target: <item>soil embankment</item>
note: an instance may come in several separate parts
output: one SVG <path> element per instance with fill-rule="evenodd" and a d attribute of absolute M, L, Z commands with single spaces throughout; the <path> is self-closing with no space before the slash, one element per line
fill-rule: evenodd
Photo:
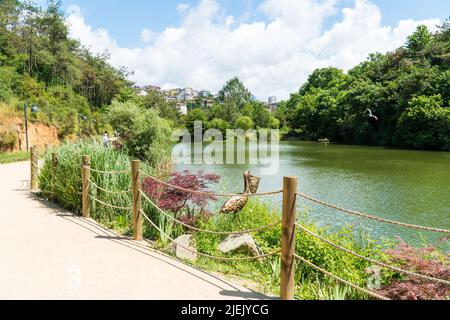
<path fill-rule="evenodd" d="M 10 143 L 4 145 L 0 152 L 4 151 L 9 152 L 26 151 L 26 133 L 24 120 L 18 117 L 12 117 L 14 118 L 4 119 L 0 125 L 0 133 L 7 134 Z M 39 149 L 43 149 L 47 146 L 57 145 L 59 143 L 57 129 L 53 127 L 40 123 L 36 123 L 28 122 L 28 130 L 29 146 L 36 145 Z"/>

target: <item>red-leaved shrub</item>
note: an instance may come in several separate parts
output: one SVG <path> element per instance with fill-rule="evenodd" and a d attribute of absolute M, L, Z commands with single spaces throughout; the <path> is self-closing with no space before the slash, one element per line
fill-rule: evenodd
<path fill-rule="evenodd" d="M 450 280 L 449 260 L 447 255 L 438 254 L 435 248 L 431 247 L 419 248 L 414 248 L 401 241 L 396 249 L 388 250 L 386 252 L 390 258 L 391 262 L 399 264 L 403 269 L 446 280 Z M 450 298 L 450 289 L 448 285 L 431 281 L 416 277 L 410 276 L 404 276 L 404 279 L 394 280 L 388 285 L 386 285 L 377 292 L 391 299 L 402 300 L 441 300 Z"/>
<path fill-rule="evenodd" d="M 193 172 L 186 170 L 186 171 L 173 173 L 167 183 L 174 186 L 194 191 L 194 192 L 183 191 L 173 187 L 166 186 L 150 178 L 146 178 L 143 182 L 143 189 L 146 195 L 154 201 L 163 210 L 172 212 L 175 216 L 179 216 L 183 213 L 185 214 L 179 218 L 184 222 L 191 225 L 195 223 L 195 214 L 207 215 L 206 209 L 209 201 L 217 200 L 213 194 L 195 193 L 199 191 L 209 193 L 211 185 L 218 183 L 220 179 L 219 175 L 201 172 Z"/>

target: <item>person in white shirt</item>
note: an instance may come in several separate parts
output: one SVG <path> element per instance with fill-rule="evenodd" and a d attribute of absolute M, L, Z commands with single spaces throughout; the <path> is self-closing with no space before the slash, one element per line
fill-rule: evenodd
<path fill-rule="evenodd" d="M 106 149 L 107 148 L 109 147 L 110 139 L 107 132 L 105 132 L 103 136 L 103 145 Z"/>

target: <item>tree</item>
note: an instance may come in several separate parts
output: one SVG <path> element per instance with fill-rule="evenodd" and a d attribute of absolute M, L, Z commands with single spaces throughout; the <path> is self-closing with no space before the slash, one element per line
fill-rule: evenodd
<path fill-rule="evenodd" d="M 241 116 L 236 120 L 236 124 L 235 125 L 237 129 L 241 129 L 246 130 L 252 129 L 254 126 L 254 124 L 251 118 L 247 116 Z"/>
<path fill-rule="evenodd" d="M 148 162 L 154 167 L 168 160 L 169 158 L 169 151 L 167 147 L 171 141 L 171 129 L 166 120 L 160 118 L 157 111 L 145 109 L 136 105 L 131 102 L 121 103 L 117 102 L 113 102 L 107 118 L 115 130 L 119 133 L 120 137 L 124 139 L 125 145 L 130 154 Z"/>
<path fill-rule="evenodd" d="M 440 95 L 432 96 L 419 96 L 412 99 L 409 104 L 409 107 L 401 116 L 398 123 L 398 130 L 396 138 L 399 145 L 406 147 L 425 149 L 446 149 L 450 147 L 450 109 L 442 107 L 443 101 Z"/>
<path fill-rule="evenodd" d="M 407 49 L 415 53 L 425 49 L 432 41 L 433 39 L 433 35 L 425 25 L 419 25 L 414 33 L 407 38 L 407 40 L 406 45 Z"/>
<path fill-rule="evenodd" d="M 299 92 L 301 96 L 302 95 L 314 89 L 326 89 L 335 86 L 345 78 L 345 76 L 342 70 L 332 67 L 328 68 L 316 69 L 309 77 L 307 81 L 301 88 Z"/>
<path fill-rule="evenodd" d="M 227 130 L 227 129 L 231 129 L 231 124 L 226 121 L 222 119 L 216 118 L 215 118 L 208 122 L 208 129 L 215 129 L 221 131 L 223 135 L 225 135 Z"/>
<path fill-rule="evenodd" d="M 205 130 L 205 125 L 207 122 L 208 118 L 205 112 L 201 109 L 194 109 L 189 111 L 187 116 L 186 119 L 186 127 L 192 135 L 193 133 L 194 135 L 195 123 L 196 122 L 201 122 L 203 126 L 203 130 Z"/>
<path fill-rule="evenodd" d="M 234 103 L 240 110 L 247 103 L 251 101 L 252 94 L 250 92 L 243 84 L 237 76 L 227 82 L 223 88 L 219 91 L 218 96 L 218 101 L 222 103 Z"/>

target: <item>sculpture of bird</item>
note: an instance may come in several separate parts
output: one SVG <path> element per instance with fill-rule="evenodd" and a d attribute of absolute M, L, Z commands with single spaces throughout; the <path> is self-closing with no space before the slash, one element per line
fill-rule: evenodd
<path fill-rule="evenodd" d="M 368 114 L 369 112 L 369 117 L 375 119 L 377 121 L 379 121 L 378 117 L 373 114 L 371 109 L 367 109 Z"/>
<path fill-rule="evenodd" d="M 256 193 L 259 185 L 260 178 L 251 175 L 250 171 L 246 171 L 244 174 L 244 192 L 240 195 L 235 196 L 231 198 L 225 203 L 220 211 L 221 214 L 237 213 L 243 209 L 247 203 L 249 199 L 249 194 Z"/>

